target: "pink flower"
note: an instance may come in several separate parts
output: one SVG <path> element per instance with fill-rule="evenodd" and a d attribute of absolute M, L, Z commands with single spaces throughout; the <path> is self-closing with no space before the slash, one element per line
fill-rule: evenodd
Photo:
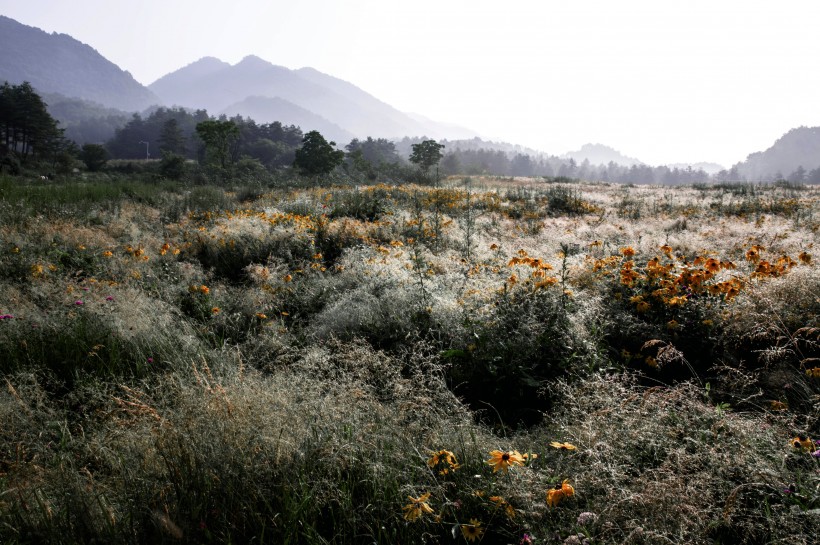
<path fill-rule="evenodd" d="M 107 301 L 114 301 L 114 297 L 112 296 L 108 296 L 104 299 Z"/>
<path fill-rule="evenodd" d="M 147 359 L 147 363 L 151 364 L 151 363 L 155 362 L 154 361 L 153 357 L 148 357 Z"/>
<path fill-rule="evenodd" d="M 14 317 L 13 315 L 9 314 L 2 314 L 4 315 L 0 315 L 0 320 L 13 319 Z"/>
<path fill-rule="evenodd" d="M 81 300 L 76 300 L 74 304 L 78 306 L 81 306 L 85 303 Z"/>

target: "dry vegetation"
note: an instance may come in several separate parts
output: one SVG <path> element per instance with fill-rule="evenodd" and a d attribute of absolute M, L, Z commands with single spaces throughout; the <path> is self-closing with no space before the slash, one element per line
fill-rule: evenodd
<path fill-rule="evenodd" d="M 443 187 L 387 186 L 290 188 L 185 186 L 101 177 L 80 183 L 39 185 L 0 179 L 0 541 L 6 543 L 555 543 L 814 543 L 820 533 L 820 434 L 820 279 L 815 258 L 820 216 L 820 193 L 815 187 L 740 185 L 666 188 L 479 178 L 447 180 Z"/>

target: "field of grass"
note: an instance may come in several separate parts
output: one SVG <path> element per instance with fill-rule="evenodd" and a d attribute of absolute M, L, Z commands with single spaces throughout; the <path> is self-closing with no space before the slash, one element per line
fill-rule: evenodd
<path fill-rule="evenodd" d="M 194 186 L 103 175 L 61 183 L 0 179 L 0 543 L 28 543 L 539 543 L 816 543 L 820 532 L 820 435 L 820 276 L 817 265 L 820 187 L 740 184 L 669 188 L 529 179 L 451 178 L 437 188 L 417 186 L 237 187 Z"/>

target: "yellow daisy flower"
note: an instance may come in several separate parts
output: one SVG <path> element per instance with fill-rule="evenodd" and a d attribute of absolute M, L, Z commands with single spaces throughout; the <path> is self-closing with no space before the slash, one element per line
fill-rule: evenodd
<path fill-rule="evenodd" d="M 491 459 L 487 460 L 487 464 L 492 465 L 494 473 L 500 470 L 507 471 L 510 467 L 515 465 L 520 466 L 524 466 L 524 458 L 517 450 L 504 452 L 498 450 L 494 450 L 490 452 Z"/>
<path fill-rule="evenodd" d="M 461 524 L 461 530 L 462 534 L 465 540 L 473 542 L 479 539 L 483 536 L 484 530 L 481 526 L 481 522 L 475 519 L 470 519 L 469 524 Z"/>
<path fill-rule="evenodd" d="M 561 442 L 554 441 L 550 443 L 552 447 L 563 450 L 576 450 L 577 448 L 576 446 L 571 444 L 572 443 L 565 442 L 561 443 Z"/>
<path fill-rule="evenodd" d="M 409 503 L 403 507 L 403 511 L 405 511 L 404 518 L 409 521 L 414 521 L 421 517 L 424 514 L 432 514 L 434 511 L 427 502 L 432 493 L 428 492 L 417 498 L 407 496 L 411 503 Z"/>

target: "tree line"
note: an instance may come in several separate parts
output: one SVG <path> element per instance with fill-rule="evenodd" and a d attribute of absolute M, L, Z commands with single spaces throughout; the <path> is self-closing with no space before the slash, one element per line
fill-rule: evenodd
<path fill-rule="evenodd" d="M 32 158 L 44 164 L 52 171 L 69 172 L 79 159 L 90 172 L 103 169 L 109 159 L 135 160 L 156 158 L 160 176 L 180 179 L 190 171 L 192 163 L 201 166 L 208 180 L 223 181 L 239 175 L 260 176 L 285 169 L 307 176 L 325 175 L 337 170 L 354 178 L 431 183 L 446 175 L 483 175 L 594 180 L 608 182 L 665 185 L 742 181 L 736 167 L 711 176 L 701 169 L 683 168 L 638 164 L 627 166 L 611 162 L 603 166 L 549 155 L 483 147 L 478 140 L 443 144 L 427 138 L 408 138 L 395 142 L 382 138 L 355 139 L 340 149 L 315 130 L 304 134 L 299 127 L 278 122 L 259 124 L 248 117 L 211 117 L 206 110 L 158 107 L 144 115 L 135 114 L 105 142 L 84 144 L 81 148 L 65 136 L 65 132 L 48 112 L 46 104 L 29 83 L 14 85 L 6 83 L 0 89 L 0 141 L 4 144 L 0 158 L 0 168 L 15 173 Z M 810 171 L 799 167 L 785 179 L 801 183 L 820 183 L 820 168 Z"/>

